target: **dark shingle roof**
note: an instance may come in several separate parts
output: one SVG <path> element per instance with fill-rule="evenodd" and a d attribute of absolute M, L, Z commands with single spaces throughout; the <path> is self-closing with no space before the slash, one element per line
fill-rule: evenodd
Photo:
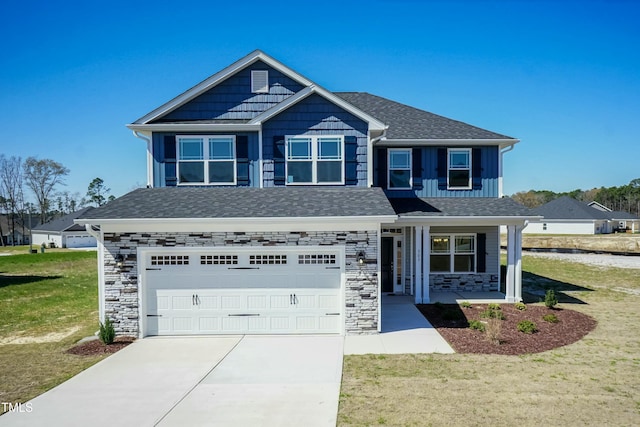
<path fill-rule="evenodd" d="M 589 220 L 605 220 L 610 218 L 611 213 L 602 211 L 589 206 L 587 204 L 567 196 L 563 196 L 534 209 L 536 213 L 545 217 L 545 219 Z"/>
<path fill-rule="evenodd" d="M 509 198 L 401 198 L 397 199 L 390 199 L 392 205 L 396 213 L 401 216 L 471 216 L 494 217 L 526 217 L 537 216 L 532 210 L 520 204 Z"/>
<path fill-rule="evenodd" d="M 611 211 L 613 212 L 608 212 L 608 216 L 613 220 L 636 220 L 640 219 L 639 217 L 630 213 L 622 211 Z"/>
<path fill-rule="evenodd" d="M 39 225 L 33 229 L 34 232 L 39 231 L 59 232 L 66 231 L 79 231 L 84 230 L 84 227 L 79 225 L 74 224 L 74 219 L 78 218 L 94 209 L 93 207 L 86 207 L 84 208 L 66 215 L 43 224 Z"/>
<path fill-rule="evenodd" d="M 310 187 L 242 188 L 224 187 L 220 188 L 204 187 L 167 187 L 161 188 L 137 189 L 101 207 L 86 213 L 81 219 L 152 219 L 209 218 L 264 218 L 313 217 L 351 217 L 395 215 L 394 211 L 381 189 L 377 188 L 339 187 Z"/>
<path fill-rule="evenodd" d="M 381 97 L 364 92 L 333 92 L 337 96 L 388 125 L 387 139 L 512 139 L 514 138 L 486 130 L 458 121 L 447 118 Z"/>

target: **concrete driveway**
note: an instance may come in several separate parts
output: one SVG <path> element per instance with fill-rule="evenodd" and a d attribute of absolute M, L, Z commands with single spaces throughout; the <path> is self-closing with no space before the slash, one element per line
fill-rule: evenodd
<path fill-rule="evenodd" d="M 335 426 L 342 370 L 343 336 L 231 336 L 224 337 L 151 338 L 140 340 L 31 401 L 30 411 L 10 412 L 0 417 L 0 426 L 155 426 L 236 426 L 240 425 L 265 426 Z"/>

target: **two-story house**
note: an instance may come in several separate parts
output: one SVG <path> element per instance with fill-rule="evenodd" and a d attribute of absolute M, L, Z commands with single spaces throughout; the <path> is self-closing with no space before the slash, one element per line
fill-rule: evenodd
<path fill-rule="evenodd" d="M 519 140 L 366 93 L 334 93 L 325 89 L 259 50 L 253 52 L 127 126 L 147 145 L 147 185 L 88 213 L 77 221 L 98 238 L 100 318 L 111 317 L 120 335 L 332 333 L 343 334 L 376 333 L 382 326 L 381 299 L 382 293 L 411 294 L 417 303 L 430 303 L 432 291 L 498 291 L 501 283 L 499 228 L 506 225 L 508 237 L 505 301 L 521 300 L 521 232 L 532 212 L 502 195 L 502 158 Z"/>

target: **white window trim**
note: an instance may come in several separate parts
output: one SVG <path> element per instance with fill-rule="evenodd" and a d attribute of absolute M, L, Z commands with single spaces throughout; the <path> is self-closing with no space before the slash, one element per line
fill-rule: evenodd
<path fill-rule="evenodd" d="M 469 190 L 473 188 L 472 185 L 472 149 L 470 148 L 447 148 L 447 189 L 452 190 Z M 451 186 L 449 180 L 451 168 L 450 159 L 450 154 L 452 151 L 455 152 L 468 151 L 469 161 L 469 168 L 468 166 L 469 175 L 468 186 Z M 453 168 L 453 170 L 459 169 L 460 170 L 467 170 L 467 168 Z"/>
<path fill-rule="evenodd" d="M 269 75 L 268 70 L 251 70 L 251 89 L 252 93 L 269 93 Z M 259 75 L 264 75 L 265 85 L 257 88 L 256 84 L 257 78 L 255 77 Z"/>
<path fill-rule="evenodd" d="M 316 185 L 320 186 L 329 185 L 345 185 L 345 140 L 344 135 L 287 135 L 285 138 L 285 184 L 288 186 L 301 186 Z M 289 140 L 296 138 L 311 138 L 311 159 L 297 159 L 301 161 L 310 161 L 312 164 L 312 182 L 288 182 L 289 154 Z M 340 160 L 341 181 L 323 182 L 318 182 L 317 173 L 317 168 L 318 162 L 327 161 L 338 161 L 338 159 L 319 159 L 318 146 L 318 138 L 339 138 L 341 146 L 341 156 Z"/>
<path fill-rule="evenodd" d="M 176 135 L 176 170 L 177 186 L 200 186 L 204 185 L 213 186 L 233 186 L 237 185 L 237 165 L 236 142 L 236 135 Z M 180 160 L 180 138 L 203 138 L 203 160 Z M 182 183 L 180 181 L 180 162 L 204 162 L 204 182 L 192 183 L 194 182 Z M 209 159 L 209 138 L 232 138 L 232 147 L 233 159 Z M 228 162 L 233 160 L 233 182 L 209 182 L 209 162 Z"/>
<path fill-rule="evenodd" d="M 410 148 L 389 148 L 387 151 L 387 189 L 392 190 L 411 190 L 413 187 L 413 150 Z M 391 187 L 391 170 L 406 170 L 404 169 L 392 169 L 391 164 L 391 152 L 406 152 L 408 151 L 409 155 L 409 187 Z"/>
<path fill-rule="evenodd" d="M 449 271 L 440 271 L 430 272 L 430 274 L 475 274 L 477 271 L 477 255 L 478 250 L 477 233 L 433 233 L 430 238 L 437 237 L 448 237 L 450 240 L 449 252 L 447 254 L 450 258 L 450 262 Z M 455 260 L 455 241 L 456 237 L 474 237 L 474 248 L 473 252 L 474 260 L 474 267 L 473 271 L 457 272 L 454 270 Z M 430 255 L 445 255 L 445 253 L 433 253 L 430 246 Z M 470 255 L 470 252 L 465 252 L 463 253 L 459 253 L 459 255 Z M 431 238 L 429 241 L 429 245 L 431 245 Z"/>

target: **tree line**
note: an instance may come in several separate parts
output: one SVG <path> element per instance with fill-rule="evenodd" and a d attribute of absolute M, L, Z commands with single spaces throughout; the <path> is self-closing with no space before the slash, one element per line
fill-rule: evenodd
<path fill-rule="evenodd" d="M 583 190 L 577 189 L 572 191 L 559 193 L 547 190 L 531 190 L 524 192 L 519 192 L 512 195 L 512 198 L 528 207 L 533 208 L 540 206 L 562 196 L 568 196 L 580 201 L 587 203 L 595 201 L 614 211 L 624 211 L 640 217 L 640 177 L 630 181 L 628 184 L 620 186 L 595 188 L 588 190 Z"/>
<path fill-rule="evenodd" d="M 101 178 L 94 178 L 89 185 L 86 194 L 82 196 L 79 192 L 58 191 L 60 187 L 65 186 L 65 177 L 71 172 L 64 165 L 51 159 L 39 159 L 35 157 L 28 157 L 23 161 L 21 157 L 14 156 L 7 157 L 0 153 L 0 211 L 7 215 L 9 230 L 0 229 L 0 244 L 4 244 L 4 236 L 11 235 L 11 243 L 16 245 L 16 222 L 21 223 L 24 234 L 25 224 L 29 227 L 28 218 L 38 215 L 40 224 L 90 205 L 100 206 L 115 198 L 113 197 Z M 26 189 L 32 197 L 33 202 L 29 201 L 25 194 Z"/>

